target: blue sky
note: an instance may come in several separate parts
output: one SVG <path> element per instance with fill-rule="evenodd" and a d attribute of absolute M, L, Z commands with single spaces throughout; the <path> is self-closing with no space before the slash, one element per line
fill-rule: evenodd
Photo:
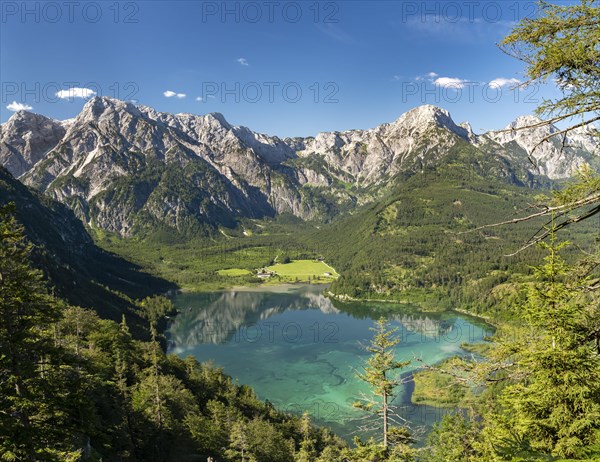
<path fill-rule="evenodd" d="M 60 119 L 75 117 L 89 96 L 95 94 L 130 99 L 166 112 L 223 113 L 230 123 L 249 127 L 257 131 L 280 136 L 307 136 L 322 131 L 368 128 L 397 119 L 404 111 L 421 104 L 434 104 L 448 109 L 457 123 L 468 119 L 476 132 L 503 127 L 518 115 L 531 113 L 543 97 L 557 92 L 552 85 L 515 92 L 509 88 L 523 78 L 523 64 L 503 54 L 495 44 L 512 29 L 517 20 L 534 11 L 533 2 L 513 1 L 407 1 L 262 2 L 159 2 L 2 2 L 0 22 L 0 79 L 2 86 L 1 122 L 5 122 L 16 108 L 31 107 L 32 111 Z"/>

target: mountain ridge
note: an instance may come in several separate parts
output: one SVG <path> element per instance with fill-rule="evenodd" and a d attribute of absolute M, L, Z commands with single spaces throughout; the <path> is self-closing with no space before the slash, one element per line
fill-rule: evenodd
<path fill-rule="evenodd" d="M 127 237 L 162 225 L 180 231 L 196 232 L 220 226 L 232 227 L 242 218 L 263 218 L 288 213 L 305 220 L 329 220 L 338 214 L 375 199 L 403 178 L 443 164 L 448 152 L 458 145 L 472 146 L 494 159 L 494 173 L 520 184 L 531 184 L 533 177 L 544 175 L 552 179 L 567 178 L 575 169 L 594 160 L 598 143 L 591 129 L 581 130 L 573 136 L 574 146 L 563 149 L 553 141 L 540 149 L 536 168 L 530 164 L 532 142 L 546 135 L 545 129 L 536 129 L 529 134 L 516 130 L 531 118 L 519 118 L 505 130 L 476 135 L 468 124 L 457 125 L 447 110 L 430 105 L 413 108 L 394 121 L 373 128 L 319 133 L 313 137 L 281 138 L 255 132 L 244 126 L 232 126 L 220 112 L 203 115 L 164 113 L 152 108 L 106 97 L 93 97 L 76 117 L 63 122 L 20 111 L 0 127 L 0 163 L 26 184 L 68 205 L 88 226 L 101 228 Z"/>

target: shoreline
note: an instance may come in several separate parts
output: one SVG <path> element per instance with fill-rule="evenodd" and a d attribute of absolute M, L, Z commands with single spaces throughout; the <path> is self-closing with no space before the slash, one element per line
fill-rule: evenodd
<path fill-rule="evenodd" d="M 223 292 L 231 291 L 242 292 L 260 292 L 264 291 L 269 292 L 288 291 L 295 288 L 302 287 L 323 286 L 327 286 L 331 284 L 330 282 L 315 283 L 301 282 L 296 283 L 267 284 L 249 285 L 234 285 L 218 289 L 214 289 L 198 290 L 186 288 L 181 288 L 174 291 L 174 294 L 206 293 Z"/>
<path fill-rule="evenodd" d="M 289 292 L 298 288 L 305 287 L 322 286 L 326 289 L 332 282 L 313 283 L 301 282 L 295 283 L 291 283 L 271 284 L 245 285 L 235 285 L 215 290 L 210 290 L 178 289 L 168 295 L 171 296 L 182 294 L 221 292 L 235 291 L 236 292 L 265 292 L 282 293 Z M 380 303 L 402 305 L 411 305 L 417 308 L 424 313 L 432 313 L 455 312 L 476 319 L 489 325 L 495 329 L 501 328 L 488 316 L 473 313 L 463 308 L 453 308 L 449 310 L 428 310 L 417 303 L 406 300 L 372 299 L 362 299 L 351 297 L 347 295 L 337 295 L 328 291 L 322 293 L 328 298 L 343 303 Z"/>

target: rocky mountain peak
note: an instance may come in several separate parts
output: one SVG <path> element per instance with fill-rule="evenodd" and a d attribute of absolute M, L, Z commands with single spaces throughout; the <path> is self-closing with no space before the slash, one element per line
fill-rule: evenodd
<path fill-rule="evenodd" d="M 433 105 L 424 105 L 413 108 L 401 115 L 397 120 L 397 122 L 415 126 L 431 124 L 432 123 L 447 122 L 448 120 L 452 121 L 450 114 L 447 110 L 441 108 Z"/>
<path fill-rule="evenodd" d="M 534 115 L 524 115 L 516 118 L 515 120 L 505 127 L 505 130 L 521 130 L 514 133 L 527 133 L 529 137 L 534 133 L 538 136 L 545 136 L 549 134 L 555 133 L 560 130 L 555 126 L 551 124 L 549 125 L 536 126 L 543 123 L 542 119 Z"/>
<path fill-rule="evenodd" d="M 423 105 L 412 109 L 405 113 L 392 124 L 397 127 L 401 127 L 410 131 L 416 131 L 422 133 L 434 126 L 444 128 L 458 135 L 463 138 L 468 139 L 469 135 L 466 129 L 457 125 L 453 120 L 449 112 L 442 108 L 432 105 Z"/>
<path fill-rule="evenodd" d="M 141 112 L 133 103 L 119 100 L 105 96 L 96 96 L 87 101 L 82 110 L 76 119 L 79 121 L 84 121 L 97 120 L 109 116 L 109 117 L 118 114 L 128 113 L 134 116 L 138 117 L 142 115 Z"/>
<path fill-rule="evenodd" d="M 597 155 L 600 154 L 600 131 L 595 125 L 586 125 L 574 129 L 568 133 L 568 140 L 571 145 L 588 151 Z"/>
<path fill-rule="evenodd" d="M 13 113 L 6 123 L 0 126 L 7 130 L 14 128 L 23 127 L 28 128 L 34 125 L 42 123 L 54 124 L 54 123 L 58 124 L 59 122 L 55 120 L 42 115 L 27 111 L 23 110 L 20 110 Z"/>
<path fill-rule="evenodd" d="M 578 168 L 589 163 L 589 157 L 597 148 L 599 144 L 597 139 L 579 132 L 572 133 L 564 141 L 562 136 L 549 136 L 560 132 L 559 128 L 551 124 L 538 125 L 543 123 L 542 119 L 533 115 L 525 115 L 517 118 L 501 131 L 491 131 L 486 136 L 505 146 L 518 146 L 536 163 L 535 173 L 545 175 L 552 179 L 566 178 L 572 176 Z"/>
<path fill-rule="evenodd" d="M 547 133 L 543 128 L 516 130 L 539 122 L 538 118 L 527 116 L 518 118 L 505 131 L 476 136 L 468 123 L 457 125 L 447 110 L 431 105 L 413 108 L 395 121 L 371 129 L 321 133 L 313 137 L 286 139 L 255 132 L 243 126 L 232 126 L 220 112 L 203 115 L 160 112 L 150 107 L 105 97 L 94 97 L 89 100 L 74 121 L 57 121 L 29 113 L 17 113 L 0 128 L 0 162 L 24 182 L 67 204 L 76 204 L 75 211 L 82 220 L 122 235 L 132 235 L 137 226 L 159 224 L 181 229 L 205 224 L 231 226 L 238 217 L 254 218 L 289 213 L 304 219 L 330 217 L 339 210 L 369 201 L 374 186 L 386 188 L 402 173 L 403 177 L 443 164 L 456 145 L 465 143 L 485 150 L 486 158 L 498 163 L 494 174 L 517 179 L 520 171 L 564 179 L 589 158 L 598 141 L 590 130 L 578 130 L 569 141 L 578 143 L 577 148 L 564 153 L 560 142 L 547 143 L 534 153 L 539 165 L 532 168 L 528 156 L 532 148 Z"/>
<path fill-rule="evenodd" d="M 61 122 L 41 115 L 26 111 L 16 111 L 6 123 L 0 126 L 0 164 L 6 168 L 17 178 L 30 169 L 54 147 L 65 134 L 65 129 Z"/>
<path fill-rule="evenodd" d="M 216 121 L 220 123 L 223 127 L 227 129 L 231 129 L 231 125 L 230 125 L 222 114 L 218 112 L 213 112 L 211 113 L 210 113 L 205 116 L 207 119 Z"/>
<path fill-rule="evenodd" d="M 534 115 L 523 115 L 519 116 L 506 127 L 506 129 L 513 128 L 521 128 L 528 127 L 544 122 L 540 118 Z"/>
<path fill-rule="evenodd" d="M 466 132 L 467 137 L 471 143 L 475 144 L 475 145 L 479 144 L 480 140 L 479 136 L 478 135 L 474 133 L 472 126 L 468 121 L 466 121 L 459 124 L 459 127 L 465 130 Z"/>
<path fill-rule="evenodd" d="M 150 115 L 155 119 L 165 121 L 170 125 L 176 124 L 176 120 L 181 124 L 189 125 L 198 124 L 209 126 L 215 128 L 222 128 L 229 131 L 232 127 L 221 113 L 215 112 L 204 115 L 200 115 L 188 113 L 179 113 L 174 115 L 167 113 L 156 113 L 155 111 L 151 114 L 149 111 L 143 111 Z M 152 116 L 152 114 L 159 114 L 156 116 Z"/>
<path fill-rule="evenodd" d="M 474 134 L 472 127 L 472 125 L 467 121 L 463 122 L 458 125 L 468 131 L 470 134 Z"/>
<path fill-rule="evenodd" d="M 536 126 L 544 121 L 535 115 L 524 115 L 518 117 L 502 130 L 492 131 L 487 134 L 489 137 L 502 144 L 507 143 L 514 140 L 528 151 L 541 139 L 549 134 L 554 133 L 559 130 L 554 125 L 546 125 Z M 537 141 L 533 145 L 532 143 L 534 137 Z"/>

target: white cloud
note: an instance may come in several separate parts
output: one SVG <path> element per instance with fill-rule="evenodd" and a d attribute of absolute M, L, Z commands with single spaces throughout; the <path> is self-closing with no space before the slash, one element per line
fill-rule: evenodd
<path fill-rule="evenodd" d="M 201 102 L 205 100 L 201 97 L 196 97 L 195 100 L 199 102 Z"/>
<path fill-rule="evenodd" d="M 238 58 L 236 61 L 243 66 L 249 66 L 249 64 L 246 58 Z"/>
<path fill-rule="evenodd" d="M 430 72 L 423 75 L 420 75 L 414 78 L 415 81 L 420 81 L 429 80 L 432 82 L 437 76 L 438 78 L 438 74 L 434 72 Z"/>
<path fill-rule="evenodd" d="M 489 86 L 492 88 L 499 89 L 506 86 L 515 86 L 521 83 L 521 81 L 515 78 L 505 79 L 507 78 L 497 78 L 489 82 Z"/>
<path fill-rule="evenodd" d="M 88 88 L 73 87 L 67 90 L 61 90 L 56 93 L 56 96 L 61 99 L 85 98 L 88 98 L 97 95 L 95 91 Z"/>
<path fill-rule="evenodd" d="M 33 109 L 33 107 L 29 105 L 21 103 L 18 103 L 15 101 L 12 102 L 5 107 L 9 110 L 14 112 L 24 110 L 28 111 Z"/>
<path fill-rule="evenodd" d="M 163 92 L 163 95 L 168 98 L 175 97 L 181 99 L 185 98 L 187 95 L 184 93 L 179 93 L 168 90 Z"/>
<path fill-rule="evenodd" d="M 392 79 L 395 81 L 400 81 L 401 79 L 402 78 L 398 75 L 394 75 Z"/>
<path fill-rule="evenodd" d="M 459 78 L 439 77 L 433 81 L 434 85 L 446 88 L 460 89 L 464 88 L 467 81 Z"/>

